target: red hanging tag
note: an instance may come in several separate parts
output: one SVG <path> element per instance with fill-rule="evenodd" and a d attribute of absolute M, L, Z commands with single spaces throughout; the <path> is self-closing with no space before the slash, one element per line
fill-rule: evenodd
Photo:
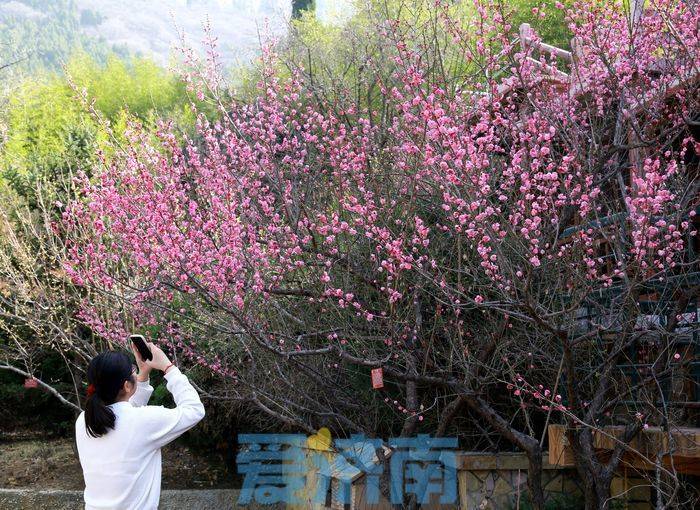
<path fill-rule="evenodd" d="M 383 370 L 380 366 L 380 368 L 376 368 L 371 370 L 371 374 L 372 384 L 373 389 L 378 389 L 383 388 Z"/>
<path fill-rule="evenodd" d="M 38 381 L 34 378 L 26 378 L 24 382 L 24 387 L 27 388 L 37 388 L 38 386 Z"/>

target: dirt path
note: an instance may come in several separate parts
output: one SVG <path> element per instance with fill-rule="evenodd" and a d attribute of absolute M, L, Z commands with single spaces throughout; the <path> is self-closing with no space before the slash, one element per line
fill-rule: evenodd
<path fill-rule="evenodd" d="M 72 439 L 62 438 L 60 439 L 22 440 L 7 442 L 0 442 L 0 488 L 29 488 L 79 490 L 84 488 L 81 468 L 72 446 Z M 169 445 L 163 449 L 163 489 L 231 488 L 236 488 L 240 485 L 238 477 L 227 470 L 220 453 L 199 451 L 177 443 Z"/>

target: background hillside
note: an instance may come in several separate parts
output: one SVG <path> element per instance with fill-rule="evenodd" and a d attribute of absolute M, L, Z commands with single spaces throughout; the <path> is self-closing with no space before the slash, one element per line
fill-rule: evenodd
<path fill-rule="evenodd" d="M 30 0 L 0 0 L 0 62 L 4 64 L 20 60 L 21 64 L 13 66 L 13 72 L 34 73 L 41 69 L 58 70 L 76 50 L 84 50 L 97 61 L 104 62 L 110 52 L 121 56 L 132 55 L 149 57 L 161 65 L 167 64 L 174 44 L 178 42 L 178 30 L 187 34 L 189 44 L 197 46 L 204 36 L 202 25 L 208 19 L 219 41 L 223 60 L 229 64 L 248 61 L 259 45 L 259 32 L 284 33 L 292 12 L 292 2 L 288 0 Z"/>

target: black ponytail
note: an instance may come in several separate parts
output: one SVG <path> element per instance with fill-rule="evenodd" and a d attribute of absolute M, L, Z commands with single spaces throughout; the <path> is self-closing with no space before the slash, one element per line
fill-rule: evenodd
<path fill-rule="evenodd" d="M 132 379 L 132 362 L 126 353 L 115 351 L 108 351 L 99 354 L 92 359 L 87 369 L 87 378 L 91 387 L 85 406 L 85 422 L 88 434 L 93 437 L 99 437 L 107 433 L 109 429 L 113 429 L 115 424 L 115 416 L 113 410 L 108 406 L 116 401 L 124 382 Z"/>

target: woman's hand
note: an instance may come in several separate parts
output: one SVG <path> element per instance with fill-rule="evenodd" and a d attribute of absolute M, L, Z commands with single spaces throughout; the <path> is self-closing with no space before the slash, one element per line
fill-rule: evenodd
<path fill-rule="evenodd" d="M 153 357 L 151 361 L 147 360 L 144 363 L 150 367 L 158 370 L 165 371 L 171 364 L 170 360 L 164 352 L 157 346 L 150 342 L 147 344 L 151 351 Z"/>

